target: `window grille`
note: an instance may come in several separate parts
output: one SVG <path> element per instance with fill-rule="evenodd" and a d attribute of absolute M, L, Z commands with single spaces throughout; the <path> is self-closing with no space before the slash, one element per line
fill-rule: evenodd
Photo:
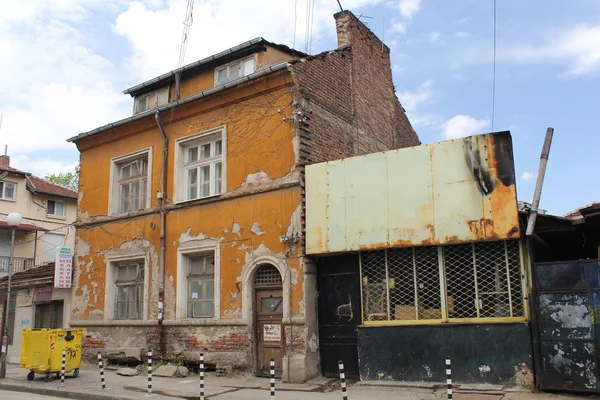
<path fill-rule="evenodd" d="M 476 319 L 487 319 L 510 318 L 524 320 L 525 310 L 523 299 L 520 245 L 518 241 L 496 241 L 435 247 L 433 246 L 360 252 L 363 307 L 363 320 L 368 323 L 375 321 L 402 321 L 449 322 Z"/>
<path fill-rule="evenodd" d="M 271 265 L 262 265 L 256 272 L 254 280 L 254 286 L 267 285 L 271 286 L 276 285 L 282 285 L 282 280 L 281 275 L 277 268 Z"/>

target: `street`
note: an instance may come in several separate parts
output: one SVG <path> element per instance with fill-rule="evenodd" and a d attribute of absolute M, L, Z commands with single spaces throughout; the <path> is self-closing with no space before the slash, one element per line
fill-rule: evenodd
<path fill-rule="evenodd" d="M 28 393 L 9 391 L 0 390 L 0 399 L 5 400 L 19 400 L 25 397 L 29 400 L 45 399 L 46 400 L 57 400 L 62 398 L 49 396 L 39 395 Z"/>

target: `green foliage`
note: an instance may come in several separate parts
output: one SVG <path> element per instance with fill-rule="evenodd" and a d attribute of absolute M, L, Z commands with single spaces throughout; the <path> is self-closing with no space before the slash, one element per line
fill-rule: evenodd
<path fill-rule="evenodd" d="M 80 165 L 78 164 L 75 168 L 75 172 L 62 173 L 56 174 L 47 174 L 44 179 L 55 184 L 77 191 L 78 191 L 78 185 L 80 170 Z"/>

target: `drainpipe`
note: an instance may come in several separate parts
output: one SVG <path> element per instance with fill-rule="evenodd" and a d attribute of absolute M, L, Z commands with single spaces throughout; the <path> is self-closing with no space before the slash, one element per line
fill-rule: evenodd
<path fill-rule="evenodd" d="M 548 127 L 546 133 L 545 139 L 541 153 L 539 169 L 533 198 L 531 211 L 529 215 L 526 233 L 527 237 L 533 234 L 538 211 L 542 188 L 548 159 L 552 140 L 554 131 L 553 127 Z"/>
<path fill-rule="evenodd" d="M 158 307 L 159 309 L 158 322 L 161 326 L 164 318 L 164 303 L 165 281 L 165 250 L 166 246 L 165 242 L 166 226 L 166 210 L 165 212 L 166 196 L 167 165 L 168 151 L 168 139 L 160 117 L 160 111 L 156 110 L 155 117 L 159 129 L 163 139 L 163 158 L 161 184 L 161 189 L 158 195 L 160 202 L 159 209 L 160 207 L 160 251 L 159 274 L 159 301 Z"/>

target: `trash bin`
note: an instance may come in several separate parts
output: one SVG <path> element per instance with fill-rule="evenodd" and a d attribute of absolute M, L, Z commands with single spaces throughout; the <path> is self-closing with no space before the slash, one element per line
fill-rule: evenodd
<path fill-rule="evenodd" d="M 22 331 L 22 336 L 20 366 L 21 368 L 30 370 L 27 376 L 28 381 L 34 380 L 35 374 L 45 374 L 46 381 L 52 381 L 55 375 L 59 377 L 62 369 L 62 351 L 66 349 L 66 360 L 65 373 L 73 372 L 73 377 L 78 377 L 82 354 L 82 341 L 85 333 L 85 329 L 73 329 L 69 330 L 55 329 L 27 329 Z"/>

